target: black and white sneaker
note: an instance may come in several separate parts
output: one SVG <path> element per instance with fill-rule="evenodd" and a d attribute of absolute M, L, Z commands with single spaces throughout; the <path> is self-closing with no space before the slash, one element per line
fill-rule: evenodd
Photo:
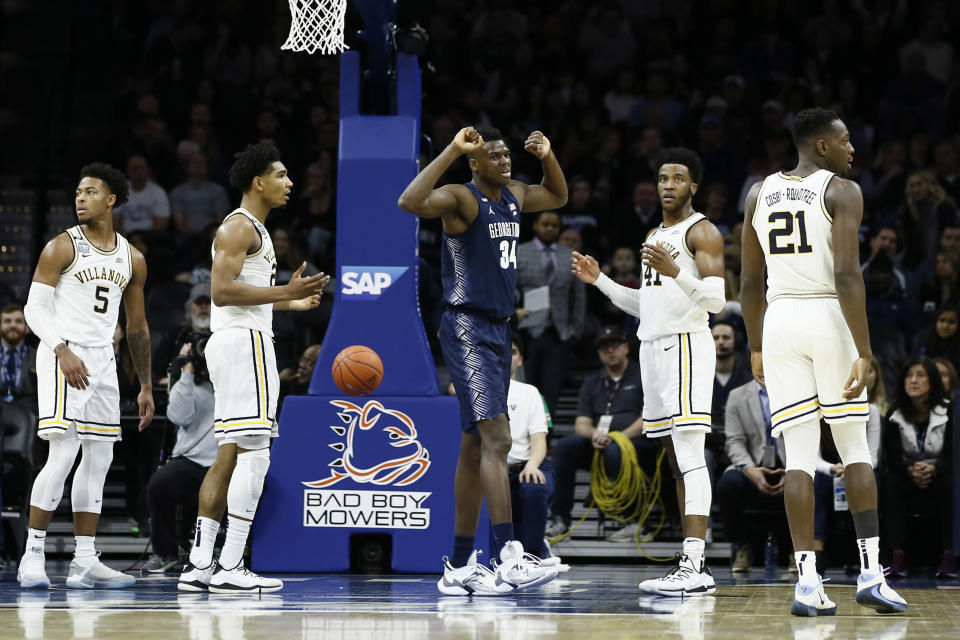
<path fill-rule="evenodd" d="M 646 580 L 638 585 L 641 592 L 659 596 L 676 597 L 686 597 L 710 595 L 716 593 L 716 585 L 711 573 L 702 559 L 698 568 L 686 555 L 682 555 L 679 560 L 678 565 L 661 578 Z"/>
<path fill-rule="evenodd" d="M 247 592 L 266 593 L 281 590 L 284 584 L 280 579 L 262 577 L 246 568 L 242 562 L 232 569 L 226 569 L 221 566 L 217 568 L 209 582 L 208 590 L 212 593 L 234 593 Z"/>
<path fill-rule="evenodd" d="M 216 567 L 216 562 L 212 561 L 206 568 L 198 568 L 188 560 L 184 567 L 178 582 L 178 590 L 188 592 L 202 592 L 207 591 L 213 574 Z"/>

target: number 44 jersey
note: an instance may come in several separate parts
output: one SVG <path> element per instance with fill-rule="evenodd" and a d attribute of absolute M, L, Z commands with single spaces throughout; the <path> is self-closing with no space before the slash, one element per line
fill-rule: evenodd
<path fill-rule="evenodd" d="M 73 259 L 69 266 L 62 271 L 52 301 L 53 319 L 60 337 L 71 345 L 80 345 L 88 347 L 100 347 L 112 345 L 123 293 L 132 276 L 132 258 L 127 240 L 115 232 L 114 247 L 108 250 L 95 246 L 85 235 L 81 224 L 65 230 L 73 244 Z"/>
<path fill-rule="evenodd" d="M 836 297 L 832 240 L 832 219 L 826 209 L 824 198 L 827 187 L 834 174 L 827 170 L 819 170 L 805 177 L 789 176 L 779 172 L 768 176 L 764 181 L 758 194 L 752 222 L 766 259 L 768 289 L 767 294 L 768 303 L 779 297 L 804 298 L 821 298 Z"/>

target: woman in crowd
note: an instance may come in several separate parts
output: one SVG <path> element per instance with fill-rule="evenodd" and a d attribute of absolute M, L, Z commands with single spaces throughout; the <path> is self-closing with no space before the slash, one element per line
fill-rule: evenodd
<path fill-rule="evenodd" d="M 928 329 L 918 334 L 917 339 L 918 345 L 917 352 L 930 358 L 945 358 L 952 362 L 955 368 L 960 360 L 960 334 L 958 334 L 958 324 L 960 324 L 960 313 L 954 306 L 945 306 L 937 311 L 934 321 Z"/>
<path fill-rule="evenodd" d="M 906 547 L 907 521 L 912 513 L 919 512 L 938 521 L 940 542 L 942 551 L 937 577 L 956 577 L 956 561 L 951 549 L 952 479 L 952 448 L 953 432 L 952 409 L 945 395 L 940 375 L 935 364 L 930 358 L 914 355 L 908 358 L 901 371 L 893 411 L 882 423 L 883 466 L 882 495 L 886 541 L 893 551 L 888 575 L 904 577 L 907 571 Z"/>

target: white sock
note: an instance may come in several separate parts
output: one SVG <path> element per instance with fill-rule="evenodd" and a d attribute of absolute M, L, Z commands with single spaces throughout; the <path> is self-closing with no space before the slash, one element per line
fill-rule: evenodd
<path fill-rule="evenodd" d="M 705 542 L 703 539 L 692 537 L 686 537 L 683 542 L 683 554 L 685 555 L 693 562 L 694 566 L 700 570 L 704 554 Z"/>
<path fill-rule="evenodd" d="M 857 539 L 857 544 L 860 556 L 861 570 L 861 574 L 875 574 L 880 571 L 880 567 L 878 558 L 879 550 L 879 537 L 875 536 L 868 538 L 861 538 Z"/>
<path fill-rule="evenodd" d="M 196 530 L 193 548 L 191 549 L 189 560 L 195 567 L 204 568 L 208 567 L 212 561 L 215 542 L 220 527 L 220 523 L 213 519 L 201 516 L 197 518 Z"/>
<path fill-rule="evenodd" d="M 75 546 L 74 559 L 84 565 L 88 565 L 97 560 L 95 545 L 95 536 L 83 536 L 77 535 L 75 538 Z"/>
<path fill-rule="evenodd" d="M 228 526 L 226 534 L 226 540 L 221 552 L 219 562 L 222 567 L 229 570 L 238 566 L 241 562 L 249 531 L 252 523 L 248 520 L 228 516 Z"/>
<path fill-rule="evenodd" d="M 798 582 L 805 585 L 815 585 L 819 580 L 816 568 L 816 559 L 814 551 L 798 551 L 794 554 L 799 573 Z"/>
<path fill-rule="evenodd" d="M 43 530 L 28 528 L 28 535 L 26 543 L 26 553 L 40 554 L 44 553 L 45 540 L 47 532 Z"/>

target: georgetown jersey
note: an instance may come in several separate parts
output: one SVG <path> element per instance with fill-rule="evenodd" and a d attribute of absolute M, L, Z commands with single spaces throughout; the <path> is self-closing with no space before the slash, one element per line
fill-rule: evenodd
<path fill-rule="evenodd" d="M 640 293 L 641 314 L 637 335 L 641 341 L 654 339 L 673 334 L 708 331 L 708 316 L 676 283 L 674 279 L 660 274 L 652 267 L 643 266 Z M 680 222 L 665 228 L 662 223 L 648 236 L 646 243 L 661 246 L 669 252 L 680 269 L 692 274 L 697 279 L 701 278 L 692 252 L 686 242 L 687 231 L 696 223 L 706 218 L 703 214 L 694 213 Z"/>
<path fill-rule="evenodd" d="M 115 247 L 109 251 L 102 250 L 89 241 L 84 234 L 82 224 L 65 230 L 73 244 L 73 259 L 70 265 L 62 271 L 54 293 L 52 304 L 52 316 L 59 335 L 65 342 L 90 347 L 99 347 L 112 345 L 123 293 L 132 276 L 132 260 L 129 246 L 125 238 L 115 232 Z"/>
<path fill-rule="evenodd" d="M 484 315 L 492 319 L 506 319 L 514 314 L 516 283 L 516 247 L 519 235 L 519 203 L 508 187 L 502 187 L 500 200 L 496 202 L 489 199 L 472 184 L 468 183 L 468 187 L 477 199 L 479 208 L 478 216 L 463 233 L 449 235 L 444 230 L 441 272 L 444 292 L 443 301 L 447 306 Z"/>
<path fill-rule="evenodd" d="M 758 194 L 752 222 L 766 259 L 768 292 L 766 300 L 771 301 L 779 297 L 836 297 L 832 240 L 832 219 L 826 209 L 823 196 L 834 173 L 821 169 L 805 177 L 790 176 L 780 173 L 769 175 L 764 181 Z"/>
<path fill-rule="evenodd" d="M 226 217 L 223 222 L 235 215 L 245 215 L 254 226 L 260 235 L 260 248 L 254 253 L 246 256 L 237 280 L 258 287 L 274 286 L 276 275 L 277 263 L 271 238 L 264 226 L 247 210 L 239 208 Z M 243 328 L 261 332 L 272 337 L 272 323 L 273 303 L 243 306 L 235 305 L 218 306 L 211 301 L 210 327 L 213 332 L 231 328 Z M 211 253 L 216 254 L 215 242 Z"/>

